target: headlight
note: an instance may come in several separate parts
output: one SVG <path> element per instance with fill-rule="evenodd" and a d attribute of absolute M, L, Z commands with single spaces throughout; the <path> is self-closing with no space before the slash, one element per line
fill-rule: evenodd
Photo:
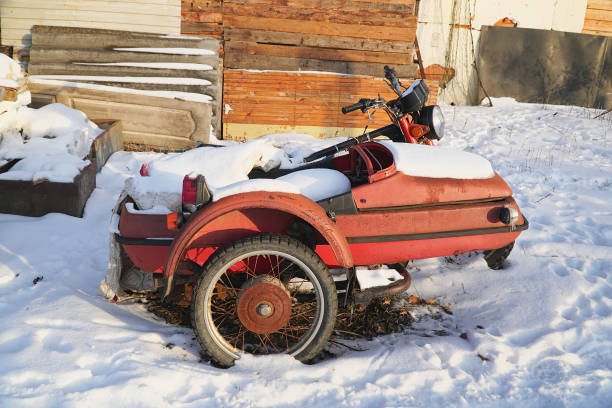
<path fill-rule="evenodd" d="M 424 107 L 421 111 L 418 123 L 424 125 L 428 126 L 431 130 L 424 136 L 430 139 L 435 139 L 439 140 L 443 138 L 444 134 L 445 120 L 442 112 L 440 107 L 436 105 Z"/>

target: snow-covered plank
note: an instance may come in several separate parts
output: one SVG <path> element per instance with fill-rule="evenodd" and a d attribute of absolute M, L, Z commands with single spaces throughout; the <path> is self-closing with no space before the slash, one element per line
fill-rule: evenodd
<path fill-rule="evenodd" d="M 209 142 L 212 106 L 209 102 L 197 102 L 126 92 L 95 89 L 87 86 L 81 87 L 77 84 L 38 82 L 34 79 L 29 82 L 28 87 L 35 96 L 44 95 L 52 102 L 59 102 L 84 112 L 91 118 L 109 118 L 122 120 L 124 141 L 126 144 L 135 143 L 152 148 L 167 150 L 178 150 L 194 147 L 198 141 Z"/>
<path fill-rule="evenodd" d="M 33 27 L 33 45 L 60 48 L 80 48 L 89 49 L 93 48 L 102 49 L 131 48 L 159 48 L 168 49 L 185 48 L 199 51 L 192 55 L 207 51 L 212 54 L 217 52 L 219 47 L 218 41 L 197 37 L 180 35 L 165 35 L 157 33 L 148 33 L 103 29 L 97 29 L 73 27 L 43 26 L 38 25 Z"/>
<path fill-rule="evenodd" d="M 201 67 L 208 67 L 209 69 L 196 69 L 174 68 L 181 65 L 171 65 L 167 68 L 163 68 L 164 65 L 155 65 L 155 63 L 145 64 L 139 66 L 99 64 L 67 63 L 37 63 L 30 66 L 29 73 L 32 75 L 74 75 L 89 76 L 132 77 L 150 77 L 173 78 L 193 78 L 204 79 L 209 82 L 216 82 L 217 78 L 217 71 L 210 69 L 210 66 L 202 64 L 191 64 Z"/>
<path fill-rule="evenodd" d="M 37 64 L 52 63 L 120 63 L 124 62 L 139 63 L 175 63 L 179 64 L 190 63 L 206 64 L 214 68 L 218 67 L 218 58 L 216 54 L 208 55 L 185 55 L 167 54 L 159 52 L 149 52 L 114 50 L 88 49 L 56 48 L 52 48 L 33 46 L 30 50 L 30 61 Z"/>

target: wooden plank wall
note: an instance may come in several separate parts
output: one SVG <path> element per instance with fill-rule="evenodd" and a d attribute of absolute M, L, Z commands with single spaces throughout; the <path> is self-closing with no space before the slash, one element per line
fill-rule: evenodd
<path fill-rule="evenodd" d="M 583 33 L 612 36 L 612 0 L 588 0 L 587 7 L 583 29 Z"/>
<path fill-rule="evenodd" d="M 392 65 L 402 78 L 415 78 L 418 74 L 418 65 L 414 63 L 414 44 L 417 24 L 415 0 L 223 0 L 222 8 L 224 49 L 223 138 L 246 139 L 269 133 L 295 131 L 320 137 L 360 135 L 369 118 L 360 112 L 342 115 L 341 107 L 355 102 L 362 97 L 375 98 L 378 94 L 390 100 L 394 95 L 382 80 L 385 65 Z M 369 127 L 374 128 L 389 123 L 385 113 L 381 111 L 372 118 Z M 433 100 L 437 94 L 437 83 L 431 83 Z"/>
<path fill-rule="evenodd" d="M 220 39 L 222 38 L 223 31 L 222 18 L 222 0 L 181 0 L 181 16 L 182 14 L 181 31 L 184 34 L 197 35 Z"/>
<path fill-rule="evenodd" d="M 1 29 L 2 33 L 2 45 L 11 45 L 21 47 L 29 47 L 31 43 L 31 28 L 35 25 L 46 25 L 97 28 L 157 33 L 179 33 L 181 26 L 181 7 L 180 0 L 29 0 L 0 0 Z"/>
<path fill-rule="evenodd" d="M 225 58 L 224 63 L 225 68 L 275 70 L 311 70 L 362 75 L 381 75 L 384 64 L 393 64 L 401 76 L 416 76 L 418 68 L 413 59 L 417 22 L 415 14 L 415 0 L 326 0 L 285 0 L 281 1 L 259 0 L 223 0 L 223 18 Z"/>
<path fill-rule="evenodd" d="M 240 140 L 253 138 L 269 133 L 295 132 L 310 134 L 317 137 L 354 136 L 361 134 L 369 118 L 358 110 L 343 116 L 340 109 L 365 97 L 375 97 L 379 94 L 387 100 L 397 97 L 381 79 L 368 76 L 343 75 L 305 72 L 257 72 L 242 70 L 226 70 L 224 74 L 225 87 L 224 92 L 224 138 Z M 388 116 L 380 110 L 373 115 L 369 124 L 370 130 L 389 124 Z M 436 104 L 437 81 L 426 81 L 430 89 L 429 104 Z M 411 80 L 405 80 L 405 86 Z"/>

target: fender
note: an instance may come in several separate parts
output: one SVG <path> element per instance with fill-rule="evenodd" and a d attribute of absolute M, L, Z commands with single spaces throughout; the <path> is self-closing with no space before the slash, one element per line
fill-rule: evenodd
<path fill-rule="evenodd" d="M 329 219 L 324 209 L 315 202 L 304 196 L 296 194 L 276 192 L 257 191 L 233 195 L 208 205 L 191 216 L 186 224 L 171 244 L 165 266 L 163 277 L 168 280 L 167 293 L 171 288 L 171 282 L 173 275 L 184 256 L 184 249 L 190 246 L 202 234 L 198 234 L 206 225 L 217 218 L 236 210 L 253 209 L 270 209 L 287 213 L 302 219 L 318 231 L 329 244 L 338 263 L 345 268 L 353 267 L 353 257 L 346 239 L 336 224 Z"/>

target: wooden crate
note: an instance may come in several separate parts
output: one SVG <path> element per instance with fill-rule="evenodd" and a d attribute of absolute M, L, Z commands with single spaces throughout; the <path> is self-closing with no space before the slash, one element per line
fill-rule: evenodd
<path fill-rule="evenodd" d="M 110 156 L 115 152 L 123 149 L 122 122 L 117 120 L 99 119 L 92 120 L 101 128 L 105 131 L 97 137 L 92 144 L 90 153 L 88 158 L 94 162 L 96 166 L 96 171 L 100 171 Z"/>
<path fill-rule="evenodd" d="M 96 170 L 101 168 L 112 153 L 122 148 L 121 131 L 121 122 L 111 120 L 94 121 L 105 130 L 95 139 L 90 153 L 87 158 L 91 161 L 74 179 L 72 183 L 60 182 L 53 182 L 46 180 L 39 181 L 9 180 L 0 180 L 0 212 L 5 213 L 28 216 L 41 216 L 48 213 L 57 212 L 77 217 L 82 217 L 85 205 L 96 184 Z M 14 159 L 0 168 L 0 174 L 10 170 L 20 159 Z"/>
<path fill-rule="evenodd" d="M 163 151 L 181 151 L 195 147 L 198 142 L 208 143 L 212 116 L 212 104 L 208 102 L 189 101 L 121 92 L 51 84 L 30 80 L 28 86 L 32 94 L 32 105 L 39 106 L 57 102 L 62 103 L 69 107 L 83 111 L 89 118 L 115 118 L 121 120 L 124 143 L 146 150 L 153 149 Z"/>

